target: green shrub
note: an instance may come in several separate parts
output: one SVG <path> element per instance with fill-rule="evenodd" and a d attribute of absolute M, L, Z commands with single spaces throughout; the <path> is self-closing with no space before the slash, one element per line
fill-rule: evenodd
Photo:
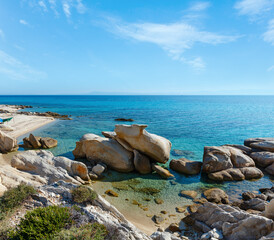
<path fill-rule="evenodd" d="M 96 223 L 89 223 L 78 228 L 74 227 L 73 227 L 70 229 L 65 229 L 56 234 L 53 240 L 104 240 L 107 235 L 107 231 L 104 225 Z"/>
<path fill-rule="evenodd" d="M 0 220 L 1 220 L 5 217 L 8 212 L 10 212 L 19 206 L 27 199 L 31 196 L 29 195 L 36 193 L 35 189 L 31 186 L 25 185 L 26 184 L 22 184 L 14 188 L 7 190 L 4 194 L 0 199 Z"/>
<path fill-rule="evenodd" d="M 81 185 L 71 190 L 72 197 L 74 202 L 79 203 L 85 203 L 90 202 L 98 197 L 97 196 L 97 195 L 95 191 L 94 191 L 90 188 L 86 186 Z"/>
<path fill-rule="evenodd" d="M 44 207 L 37 208 L 30 212 L 27 212 L 25 216 L 21 221 L 16 230 L 10 233 L 10 239 L 17 240 L 36 240 L 41 239 L 45 240 L 49 239 L 57 232 L 61 231 L 61 229 L 65 227 L 71 223 L 70 214 L 69 209 L 64 207 L 54 206 L 50 206 L 42 208 Z"/>

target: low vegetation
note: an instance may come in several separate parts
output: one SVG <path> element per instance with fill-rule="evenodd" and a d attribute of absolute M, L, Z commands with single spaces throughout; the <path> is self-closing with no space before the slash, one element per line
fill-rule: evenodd
<path fill-rule="evenodd" d="M 75 227 L 73 227 L 69 229 L 64 229 L 54 236 L 53 240 L 104 240 L 107 235 L 107 231 L 104 225 L 97 223 L 90 223 L 85 225 L 84 225 L 79 228 Z"/>
<path fill-rule="evenodd" d="M 92 188 L 85 186 L 81 185 L 71 190 L 72 197 L 74 202 L 79 203 L 88 203 L 97 198 L 97 196 L 96 192 L 91 189 Z"/>
<path fill-rule="evenodd" d="M 4 194 L 0 199 L 0 220 L 3 220 L 6 216 L 8 214 L 18 207 L 27 199 L 33 194 L 36 192 L 34 188 L 32 186 L 24 185 L 26 184 L 22 184 L 14 188 L 7 190 Z"/>

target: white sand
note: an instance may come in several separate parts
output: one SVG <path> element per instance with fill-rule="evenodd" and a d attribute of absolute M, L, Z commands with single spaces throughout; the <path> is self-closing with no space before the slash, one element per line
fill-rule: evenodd
<path fill-rule="evenodd" d="M 3 130 L 3 132 L 5 132 L 11 136 L 16 138 L 43 126 L 54 121 L 55 121 L 55 119 L 50 117 L 21 115 L 22 114 L 15 113 L 19 110 L 16 106 L 10 105 L 0 105 L 0 109 L 9 111 L 9 113 L 0 113 L 0 117 L 3 118 L 8 118 L 12 117 L 14 118 L 10 121 L 3 124 L 6 125 L 12 128 L 14 130 L 10 131 L 7 131 Z"/>

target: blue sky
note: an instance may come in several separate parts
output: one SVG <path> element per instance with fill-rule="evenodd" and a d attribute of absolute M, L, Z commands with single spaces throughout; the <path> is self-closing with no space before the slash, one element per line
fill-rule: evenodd
<path fill-rule="evenodd" d="M 172 0 L 54 0 L 0 0 L 0 94 L 168 94 L 274 94 L 274 0 L 200 1 Z"/>

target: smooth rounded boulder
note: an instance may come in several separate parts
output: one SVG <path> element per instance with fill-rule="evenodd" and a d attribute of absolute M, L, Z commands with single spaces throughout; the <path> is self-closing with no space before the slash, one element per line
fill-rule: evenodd
<path fill-rule="evenodd" d="M 201 170 L 202 162 L 192 161 L 185 158 L 180 158 L 182 159 L 174 159 L 170 161 L 170 165 L 169 165 L 171 169 L 177 172 L 190 175 L 194 175 L 199 174 Z"/>
<path fill-rule="evenodd" d="M 115 133 L 118 138 L 123 140 L 131 146 L 131 148 L 135 149 L 146 155 L 156 161 L 162 163 L 166 163 L 169 159 L 171 147 L 171 142 L 165 138 L 148 132 L 144 129 L 148 126 L 146 125 L 140 125 L 135 124 L 131 125 L 115 125 Z"/>
<path fill-rule="evenodd" d="M 77 160 L 78 159 L 85 158 L 92 161 L 96 161 L 105 163 L 106 165 L 115 170 L 121 172 L 130 172 L 134 170 L 133 157 L 133 153 L 127 150 L 122 146 L 114 139 L 102 137 L 94 134 L 85 134 L 78 143 L 76 141 L 76 148 L 73 150 L 73 154 Z"/>

